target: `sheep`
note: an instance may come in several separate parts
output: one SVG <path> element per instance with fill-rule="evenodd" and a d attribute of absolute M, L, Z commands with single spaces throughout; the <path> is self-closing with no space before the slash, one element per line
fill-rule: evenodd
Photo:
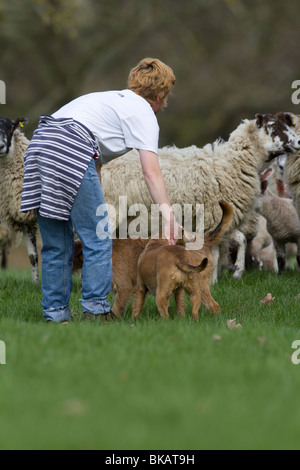
<path fill-rule="evenodd" d="M 295 243 L 297 246 L 297 262 L 300 267 L 300 221 L 296 210 L 291 199 L 287 198 L 283 198 L 271 192 L 268 188 L 268 179 L 271 175 L 272 169 L 265 171 L 261 176 L 262 184 L 262 195 L 260 199 L 259 208 L 260 213 L 264 216 L 267 221 L 267 229 L 273 240 L 277 255 L 279 274 L 280 274 L 284 271 L 286 266 L 285 256 L 285 248 L 288 243 Z M 278 183 L 281 190 L 281 182 Z"/>
<path fill-rule="evenodd" d="M 261 268 L 278 273 L 278 265 L 276 251 L 274 245 L 273 240 L 267 229 L 267 220 L 261 215 L 259 215 L 258 226 L 258 231 L 256 237 L 252 240 L 251 249 L 251 253 L 255 267 Z"/>
<path fill-rule="evenodd" d="M 38 258 L 36 242 L 37 224 L 35 211 L 30 211 L 26 213 L 21 213 L 20 210 L 24 171 L 24 155 L 29 142 L 21 130 L 28 121 L 24 118 L 13 121 L 5 117 L 0 117 L 0 169 L 1 173 L 0 186 L 0 218 L 2 222 L 5 222 L 10 229 L 15 232 L 22 232 L 24 235 L 31 264 L 32 270 L 32 278 L 34 282 L 38 282 L 39 277 L 38 270 Z"/>
<path fill-rule="evenodd" d="M 230 238 L 230 246 L 232 255 L 236 255 L 236 260 L 234 265 L 235 271 L 233 277 L 236 279 L 240 279 L 245 269 L 251 267 L 252 264 L 251 249 L 252 242 L 257 234 L 258 230 L 258 220 L 259 216 L 256 212 L 252 210 L 249 214 L 247 218 L 243 223 L 238 229 L 234 231 Z"/>
<path fill-rule="evenodd" d="M 240 226 L 255 205 L 256 200 L 260 193 L 260 186 L 259 173 L 268 157 L 273 153 L 295 152 L 300 149 L 300 139 L 289 126 L 272 115 L 264 115 L 258 114 L 254 120 L 244 120 L 230 136 L 227 142 L 216 141 L 213 145 L 206 145 L 202 150 L 194 146 L 183 149 L 169 147 L 159 150 L 159 160 L 169 196 L 172 204 L 178 204 L 182 207 L 186 204 L 191 204 L 195 210 L 196 204 L 204 204 L 204 232 L 213 231 L 221 218 L 219 200 L 227 201 L 233 208 L 234 216 L 228 233 L 232 232 Z M 136 203 L 145 205 L 149 214 L 152 202 L 143 175 L 137 151 L 132 151 L 124 156 L 111 162 L 102 168 L 102 185 L 108 208 L 111 226 L 113 232 L 128 216 L 128 208 Z M 127 196 L 127 206 L 124 215 L 119 210 L 119 196 Z"/>

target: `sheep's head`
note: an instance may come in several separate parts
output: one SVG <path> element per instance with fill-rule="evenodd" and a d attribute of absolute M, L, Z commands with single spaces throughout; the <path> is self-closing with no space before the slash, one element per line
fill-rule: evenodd
<path fill-rule="evenodd" d="M 256 125 L 263 135 L 266 150 L 269 152 L 269 161 L 278 156 L 284 153 L 295 153 L 300 150 L 300 138 L 291 127 L 292 122 L 289 120 L 285 121 L 272 114 L 256 114 Z M 286 115 L 290 113 L 282 113 Z"/>
<path fill-rule="evenodd" d="M 13 135 L 16 130 L 20 127 L 24 127 L 28 121 L 26 118 L 21 118 L 13 121 L 6 117 L 0 117 L 0 158 L 8 154 L 11 147 Z"/>

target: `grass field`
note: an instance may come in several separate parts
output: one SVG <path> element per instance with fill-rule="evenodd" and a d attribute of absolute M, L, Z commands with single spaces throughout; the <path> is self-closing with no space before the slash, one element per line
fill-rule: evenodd
<path fill-rule="evenodd" d="M 249 272 L 239 281 L 234 281 L 229 273 L 225 273 L 212 289 L 213 296 L 222 306 L 220 317 L 212 317 L 202 309 L 197 325 L 191 319 L 189 305 L 186 318 L 175 318 L 174 304 L 171 305 L 172 320 L 166 321 L 159 318 L 153 299 L 149 297 L 142 317 L 134 326 L 130 320 L 130 306 L 123 321 L 115 324 L 97 325 L 81 322 L 80 303 L 80 282 L 76 277 L 71 304 L 76 319 L 68 325 L 45 325 L 41 315 L 41 298 L 40 287 L 31 285 L 30 271 L 15 271 L 1 272 L 0 285 L 0 338 L 6 345 L 6 365 L 0 365 L 0 449 L 89 449 L 118 450 L 273 449 L 300 449 L 300 419 L 300 367 L 291 362 L 292 342 L 300 338 L 300 273 L 290 271 L 281 276 L 263 272 Z M 260 301 L 269 291 L 276 298 L 272 304 L 263 306 Z M 236 318 L 243 328 L 231 330 L 227 327 L 227 320 Z"/>

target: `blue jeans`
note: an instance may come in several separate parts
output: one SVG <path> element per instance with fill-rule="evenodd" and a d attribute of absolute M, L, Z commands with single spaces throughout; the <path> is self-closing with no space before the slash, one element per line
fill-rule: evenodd
<path fill-rule="evenodd" d="M 81 301 L 83 312 L 88 312 L 96 315 L 108 313 L 111 308 L 107 298 L 112 282 L 112 242 L 107 224 L 107 217 L 96 216 L 98 206 L 106 203 L 96 170 L 94 160 L 92 160 L 85 174 L 73 205 L 70 218 L 68 222 L 42 217 L 37 209 L 37 219 L 43 242 L 42 253 L 42 287 L 43 299 L 42 303 L 44 320 L 48 321 L 59 322 L 69 321 L 71 316 L 69 302 L 72 290 L 72 275 L 74 243 L 73 225 L 83 245 L 82 296 Z M 107 232 L 107 238 L 97 236 L 96 229 L 100 227 L 100 232 Z M 106 225 L 101 228 L 101 223 Z"/>

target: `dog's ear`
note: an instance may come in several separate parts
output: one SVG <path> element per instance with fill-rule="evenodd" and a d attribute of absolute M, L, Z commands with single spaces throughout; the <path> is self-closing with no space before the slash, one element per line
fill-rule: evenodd
<path fill-rule="evenodd" d="M 205 270 L 208 264 L 208 258 L 204 258 L 199 266 L 198 265 L 197 272 L 201 272 Z"/>

